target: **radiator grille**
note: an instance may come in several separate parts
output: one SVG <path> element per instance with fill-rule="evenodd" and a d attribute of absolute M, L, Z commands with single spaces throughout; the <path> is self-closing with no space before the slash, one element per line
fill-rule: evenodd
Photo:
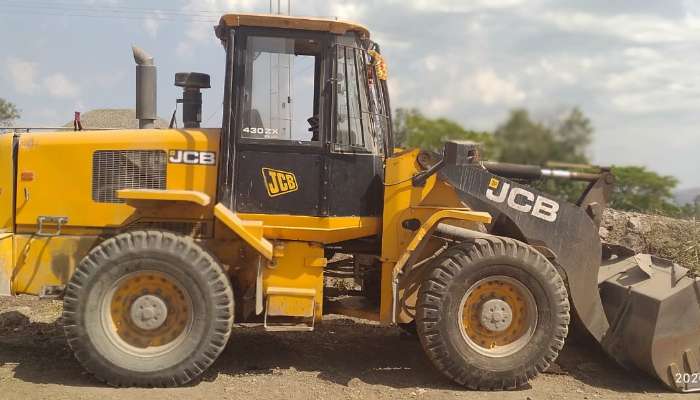
<path fill-rule="evenodd" d="M 116 191 L 123 189 L 166 189 L 167 155 L 165 151 L 157 150 L 130 150 L 128 151 L 96 151 L 93 156 L 92 196 L 94 201 L 106 203 L 122 203 L 125 201 L 117 198 Z"/>

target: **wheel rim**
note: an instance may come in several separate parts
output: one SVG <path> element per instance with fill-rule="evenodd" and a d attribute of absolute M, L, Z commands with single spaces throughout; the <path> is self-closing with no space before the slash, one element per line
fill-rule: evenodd
<path fill-rule="evenodd" d="M 461 301 L 459 312 L 459 318 L 462 335 L 469 347 L 481 354 L 492 357 L 504 357 L 512 354 L 522 349 L 530 340 L 534 334 L 537 324 L 537 306 L 531 291 L 518 280 L 507 276 L 493 276 L 479 280 L 473 284 L 466 292 Z"/>
<path fill-rule="evenodd" d="M 150 357 L 161 355 L 168 352 L 182 343 L 193 325 L 194 315 L 191 298 L 178 281 L 170 275 L 159 271 L 143 270 L 128 274 L 116 281 L 101 302 L 102 327 L 111 343 L 121 350 L 135 356 Z"/>

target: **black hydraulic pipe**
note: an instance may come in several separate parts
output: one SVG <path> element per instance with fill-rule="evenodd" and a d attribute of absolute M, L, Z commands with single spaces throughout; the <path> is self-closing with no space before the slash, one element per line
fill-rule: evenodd
<path fill-rule="evenodd" d="M 600 174 L 588 173 L 564 170 L 543 168 L 538 166 L 530 165 L 506 163 L 485 161 L 481 163 L 489 172 L 507 178 L 519 180 L 535 180 L 547 177 L 548 178 L 593 182 L 600 178 Z"/>

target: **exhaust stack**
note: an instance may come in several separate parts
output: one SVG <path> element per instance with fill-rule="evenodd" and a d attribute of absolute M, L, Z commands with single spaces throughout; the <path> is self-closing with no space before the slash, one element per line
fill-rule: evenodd
<path fill-rule="evenodd" d="M 150 129 L 155 128 L 155 121 L 157 118 L 157 94 L 156 90 L 157 76 L 157 69 L 154 63 L 154 58 L 143 50 L 135 46 L 131 46 L 136 64 L 136 117 L 139 121 L 139 129 Z"/>

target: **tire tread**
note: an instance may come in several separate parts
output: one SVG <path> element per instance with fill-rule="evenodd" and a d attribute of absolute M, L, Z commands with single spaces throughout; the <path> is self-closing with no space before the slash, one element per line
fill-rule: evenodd
<path fill-rule="evenodd" d="M 513 239 L 497 237 L 476 239 L 472 242 L 458 244 L 447 250 L 441 258 L 436 259 L 421 286 L 418 294 L 416 318 L 417 330 L 423 347 L 428 357 L 437 369 L 457 383 L 474 390 L 513 390 L 525 387 L 529 381 L 548 368 L 557 357 L 563 346 L 568 333 L 570 307 L 566 287 L 563 280 L 555 268 L 542 254 L 525 244 Z M 452 354 L 447 350 L 446 339 L 440 329 L 441 308 L 448 291 L 449 281 L 445 281 L 446 277 L 453 279 L 464 269 L 477 260 L 501 255 L 523 260 L 545 278 L 547 283 L 556 293 L 556 308 L 553 318 L 556 322 L 548 348 L 542 349 L 540 358 L 536 362 L 518 368 L 514 377 L 500 378 L 495 374 L 489 374 L 463 361 L 459 355 Z"/>
<path fill-rule="evenodd" d="M 64 298 L 63 324 L 65 336 L 77 359 L 86 370 L 102 381 L 112 386 L 171 387 L 185 384 L 198 376 L 212 364 L 227 344 L 232 328 L 234 315 L 233 292 L 224 271 L 216 260 L 190 237 L 163 231 L 148 230 L 127 232 L 108 239 L 96 246 L 80 263 L 67 286 Z M 80 320 L 80 313 L 83 307 L 82 302 L 87 292 L 86 283 L 104 266 L 122 256 L 153 248 L 176 256 L 191 265 L 193 272 L 205 278 L 212 301 L 216 308 L 213 313 L 214 319 L 210 335 L 206 339 L 207 343 L 178 365 L 167 369 L 166 375 L 133 373 L 128 374 L 118 371 L 93 351 L 86 331 Z"/>

